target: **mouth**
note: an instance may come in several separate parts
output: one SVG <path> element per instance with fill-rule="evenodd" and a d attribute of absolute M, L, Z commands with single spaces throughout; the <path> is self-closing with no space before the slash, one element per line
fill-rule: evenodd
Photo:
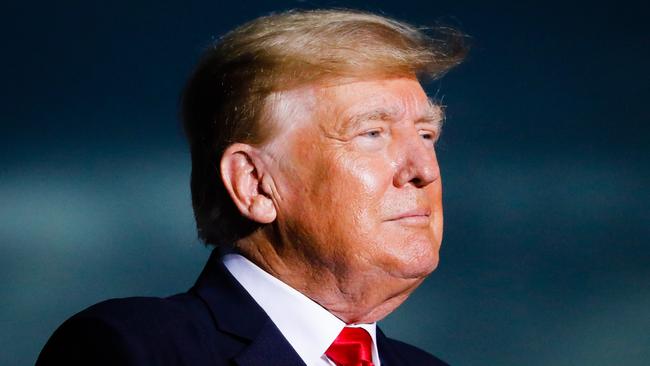
<path fill-rule="evenodd" d="M 425 208 L 421 208 L 407 211 L 400 213 L 386 220 L 388 222 L 394 222 L 406 225 L 421 226 L 428 226 L 430 223 L 431 209 Z"/>

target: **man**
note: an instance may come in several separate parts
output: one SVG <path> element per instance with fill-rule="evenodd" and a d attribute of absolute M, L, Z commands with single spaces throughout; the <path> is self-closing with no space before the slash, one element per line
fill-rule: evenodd
<path fill-rule="evenodd" d="M 211 365 L 444 365 L 441 361 L 419 349 L 385 337 L 374 324 L 398 307 L 437 265 L 442 233 L 441 179 L 434 146 L 440 134 L 443 111 L 426 97 L 417 77 L 437 77 L 461 60 L 463 48 L 453 41 L 434 40 L 408 25 L 372 14 L 350 11 L 292 11 L 259 18 L 232 31 L 208 50 L 189 81 L 183 96 L 183 116 L 192 156 L 192 199 L 200 238 L 217 247 L 196 284 L 189 292 L 167 298 L 130 298 L 105 301 L 74 316 L 57 330 L 39 356 L 38 364 Z"/>

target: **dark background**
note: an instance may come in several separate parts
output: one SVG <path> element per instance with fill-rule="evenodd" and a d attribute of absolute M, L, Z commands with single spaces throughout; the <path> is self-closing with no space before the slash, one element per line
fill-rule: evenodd
<path fill-rule="evenodd" d="M 473 3 L 458 1 L 243 1 L 231 2 L 145 1 L 12 2 L 1 5 L 2 73 L 0 161 L 0 365 L 31 365 L 50 334 L 63 320 L 88 305 L 110 297 L 174 294 L 191 286 L 209 252 L 196 240 L 188 186 L 189 158 L 177 117 L 178 94 L 201 50 L 222 33 L 245 21 L 274 10 L 338 6 L 368 9 L 424 26 L 440 21 L 459 27 L 472 37 L 473 49 L 464 64 L 427 88 L 447 105 L 448 118 L 438 152 L 445 180 L 445 236 L 440 267 L 406 303 L 381 324 L 388 334 L 422 347 L 455 365 L 647 365 L 650 355 L 649 143 L 649 52 L 648 7 L 629 2 L 527 2 L 516 6 L 505 1 Z"/>

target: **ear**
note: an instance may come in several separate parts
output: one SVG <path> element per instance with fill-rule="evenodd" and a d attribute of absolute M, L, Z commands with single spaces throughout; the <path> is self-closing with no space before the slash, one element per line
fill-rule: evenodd
<path fill-rule="evenodd" d="M 256 158 L 256 149 L 250 145 L 239 143 L 235 143 L 227 148 L 222 157 L 220 164 L 222 181 L 231 198 L 243 216 L 253 221 L 264 224 L 273 222 L 276 218 L 277 214 L 268 185 L 263 183 L 265 173 L 264 166 L 261 159 Z"/>

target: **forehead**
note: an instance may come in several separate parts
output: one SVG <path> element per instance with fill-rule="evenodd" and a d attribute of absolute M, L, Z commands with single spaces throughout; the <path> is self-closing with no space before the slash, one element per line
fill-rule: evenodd
<path fill-rule="evenodd" d="M 396 78 L 362 81 L 331 82 L 324 85 L 310 85 L 271 94 L 266 101 L 266 122 L 277 131 L 267 145 L 274 146 L 285 139 L 291 134 L 315 127 L 329 133 L 344 133 L 365 121 L 378 120 L 394 121 L 409 120 L 413 122 L 430 122 L 439 127 L 444 116 L 441 107 L 431 102 L 416 79 L 408 78 Z"/>
<path fill-rule="evenodd" d="M 390 79 L 352 82 L 319 88 L 316 92 L 318 102 L 316 106 L 321 115 L 325 114 L 325 118 L 320 118 L 318 122 L 323 127 L 329 126 L 338 129 L 346 129 L 367 120 L 377 120 L 398 121 L 407 119 L 415 122 L 424 121 L 436 122 L 442 119 L 442 109 L 428 98 L 417 80 L 409 78 Z"/>

